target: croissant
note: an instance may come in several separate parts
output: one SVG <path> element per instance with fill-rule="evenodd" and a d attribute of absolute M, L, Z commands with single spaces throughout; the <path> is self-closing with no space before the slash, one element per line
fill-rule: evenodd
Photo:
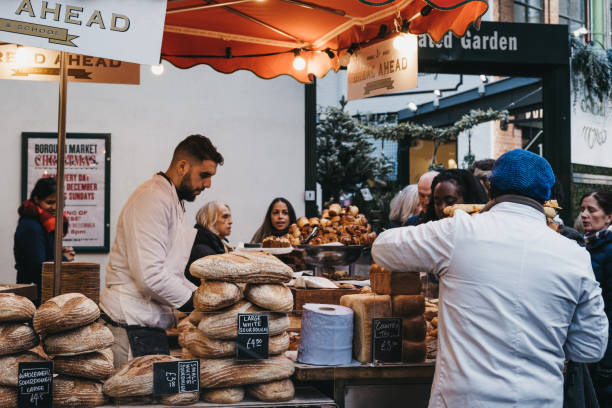
<path fill-rule="evenodd" d="M 296 223 L 299 228 L 302 229 L 306 226 L 309 225 L 309 220 L 305 217 L 301 217 L 299 218 L 298 218 Z"/>

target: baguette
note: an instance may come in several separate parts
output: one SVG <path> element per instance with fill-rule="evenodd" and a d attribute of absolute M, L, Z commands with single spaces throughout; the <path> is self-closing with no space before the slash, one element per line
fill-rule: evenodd
<path fill-rule="evenodd" d="M 485 204 L 454 204 L 454 205 L 443 208 L 443 213 L 453 218 L 455 211 L 460 210 L 464 211 L 469 214 L 473 214 L 478 213 L 485 207 Z"/>

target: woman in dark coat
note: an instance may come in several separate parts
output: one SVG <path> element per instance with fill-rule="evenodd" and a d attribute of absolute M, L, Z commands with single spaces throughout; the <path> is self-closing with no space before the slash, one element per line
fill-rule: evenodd
<path fill-rule="evenodd" d="M 586 248 L 590 253 L 594 273 L 601 286 L 605 310 L 609 324 L 612 320 L 612 232 L 609 228 L 612 223 L 612 191 L 597 190 L 589 192 L 581 198 L 581 218 L 585 233 Z M 600 407 L 612 407 L 612 342 L 609 341 L 604 358 L 595 367 L 593 378 L 599 401 Z"/>
<path fill-rule="evenodd" d="M 232 219 L 231 215 L 231 211 L 228 205 L 215 201 L 206 204 L 200 209 L 196 215 L 196 226 L 197 233 L 187 266 L 185 272 L 186 278 L 196 285 L 200 286 L 200 279 L 193 277 L 189 272 L 190 265 L 196 260 L 207 256 L 226 253 L 233 250 L 225 238 L 231 234 Z"/>
<path fill-rule="evenodd" d="M 52 178 L 43 178 L 38 180 L 28 199 L 18 208 L 19 219 L 17 228 L 14 237 L 14 254 L 17 272 L 17 283 L 25 284 L 32 283 L 37 284 L 38 298 L 36 304 L 39 304 L 41 297 L 42 263 L 54 260 L 54 241 L 56 202 L 56 181 Z M 63 248 L 63 261 L 73 261 L 75 252 L 70 248 Z M 68 220 L 64 216 L 64 236 L 68 230 Z"/>

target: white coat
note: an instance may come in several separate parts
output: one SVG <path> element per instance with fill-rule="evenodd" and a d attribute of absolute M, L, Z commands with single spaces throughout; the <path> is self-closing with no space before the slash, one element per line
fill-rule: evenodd
<path fill-rule="evenodd" d="M 196 234 L 195 228 L 187 226 L 183 207 L 178 198 L 175 187 L 166 179 L 158 174 L 135 189 L 122 210 L 118 221 L 116 235 L 107 266 L 106 285 L 101 294 L 100 303 L 101 308 L 114 321 L 123 324 L 166 329 L 174 323 L 174 309 L 181 307 L 189 300 L 196 287 L 184 277 L 184 272 Z"/>
<path fill-rule="evenodd" d="M 505 202 L 495 206 L 488 212 L 473 216 L 457 210 L 454 217 L 413 227 L 397 228 L 383 232 L 373 245 L 372 254 L 377 265 L 396 271 L 432 271 L 440 280 L 439 331 L 437 360 L 429 407 L 507 408 L 512 407 L 563 407 L 563 367 L 565 358 L 578 362 L 595 362 L 601 359 L 606 349 L 608 326 L 599 285 L 594 277 L 588 252 L 546 226 L 544 215 L 536 209 L 520 204 Z"/>

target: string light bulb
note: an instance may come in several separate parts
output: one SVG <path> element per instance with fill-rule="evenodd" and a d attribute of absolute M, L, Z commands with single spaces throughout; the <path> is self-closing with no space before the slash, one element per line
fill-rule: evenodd
<path fill-rule="evenodd" d="M 410 48 L 410 42 L 409 37 L 407 34 L 401 33 L 395 37 L 393 43 L 394 48 L 399 51 L 401 51 L 406 50 Z"/>
<path fill-rule="evenodd" d="M 350 54 L 347 52 L 346 52 L 339 57 L 339 62 L 341 66 L 346 67 L 349 65 L 350 59 Z"/>
<path fill-rule="evenodd" d="M 294 52 L 295 57 L 293 61 L 293 68 L 299 71 L 303 70 L 306 66 L 306 61 L 300 55 L 300 49 L 295 49 Z"/>
<path fill-rule="evenodd" d="M 156 65 L 152 65 L 151 68 L 151 72 L 155 75 L 161 75 L 164 71 L 164 67 L 161 61 L 160 62 L 160 63 Z"/>
<path fill-rule="evenodd" d="M 28 48 L 22 46 L 18 46 L 16 51 L 15 58 L 15 67 L 19 68 L 23 68 L 27 66 L 30 62 L 31 58 L 31 54 Z"/>

